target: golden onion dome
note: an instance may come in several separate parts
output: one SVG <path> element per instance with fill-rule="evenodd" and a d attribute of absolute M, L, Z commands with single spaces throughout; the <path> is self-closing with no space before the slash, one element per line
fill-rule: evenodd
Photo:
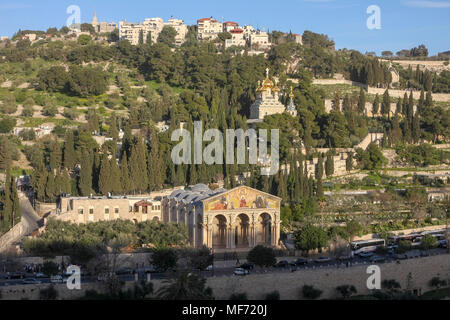
<path fill-rule="evenodd" d="M 277 87 L 277 82 L 275 82 L 274 87 L 272 89 L 273 92 L 279 92 L 280 90 L 278 86 Z"/>
<path fill-rule="evenodd" d="M 294 98 L 295 97 L 293 93 L 293 88 L 291 85 L 290 90 L 289 98 L 290 96 L 290 98 Z"/>

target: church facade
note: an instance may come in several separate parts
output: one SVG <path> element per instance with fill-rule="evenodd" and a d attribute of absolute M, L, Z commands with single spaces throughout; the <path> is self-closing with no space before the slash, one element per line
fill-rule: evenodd
<path fill-rule="evenodd" d="M 190 244 L 198 248 L 204 246 L 211 248 L 216 252 L 234 250 L 240 250 L 250 249 L 259 244 L 274 247 L 279 247 L 280 231 L 280 198 L 246 186 L 240 186 L 230 190 L 221 189 L 213 190 L 202 184 L 194 185 L 190 190 L 177 190 L 161 201 L 162 219 L 165 223 L 174 222 L 187 224 Z"/>
<path fill-rule="evenodd" d="M 290 102 L 288 107 L 288 111 L 280 100 L 280 90 L 277 84 L 270 80 L 269 75 L 269 69 L 266 69 L 266 78 L 262 83 L 258 81 L 258 86 L 256 90 L 256 101 L 251 105 L 250 110 L 250 120 L 263 120 L 265 116 L 287 112 L 293 116 L 296 116 L 297 114 L 296 108 L 293 102 L 293 96 L 292 89 L 291 87 Z"/>

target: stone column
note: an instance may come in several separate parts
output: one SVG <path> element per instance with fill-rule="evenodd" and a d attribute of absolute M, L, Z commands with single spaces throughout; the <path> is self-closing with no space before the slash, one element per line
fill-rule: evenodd
<path fill-rule="evenodd" d="M 232 249 L 236 248 L 235 237 L 236 232 L 235 231 L 235 225 L 232 225 L 230 234 L 231 238 L 231 244 L 230 248 Z"/>
<path fill-rule="evenodd" d="M 231 238 L 232 230 L 231 232 L 232 228 L 231 225 L 229 225 L 226 230 L 226 249 L 230 249 L 231 248 L 231 244 L 232 240 Z"/>
<path fill-rule="evenodd" d="M 196 247 L 197 247 L 197 229 L 196 216 L 195 211 L 194 209 L 193 216 L 193 222 L 191 226 L 192 230 L 193 246 Z"/>

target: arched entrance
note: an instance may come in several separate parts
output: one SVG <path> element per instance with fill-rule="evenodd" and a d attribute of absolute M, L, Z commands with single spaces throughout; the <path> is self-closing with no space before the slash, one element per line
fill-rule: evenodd
<path fill-rule="evenodd" d="M 272 232 L 271 231 L 272 224 L 272 220 L 271 216 L 267 213 L 263 213 L 259 216 L 258 221 L 258 225 L 257 242 L 261 244 L 271 245 Z"/>
<path fill-rule="evenodd" d="M 214 217 L 213 221 L 213 225 L 212 244 L 213 248 L 226 248 L 227 230 L 226 232 L 227 225 L 227 221 L 224 215 L 218 215 Z"/>
<path fill-rule="evenodd" d="M 236 217 L 235 237 L 235 241 L 236 247 L 249 247 L 249 229 L 250 221 L 249 217 L 245 214 L 241 214 Z"/>

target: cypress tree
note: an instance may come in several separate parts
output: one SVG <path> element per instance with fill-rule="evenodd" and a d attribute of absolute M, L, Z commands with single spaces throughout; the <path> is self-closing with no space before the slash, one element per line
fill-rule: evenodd
<path fill-rule="evenodd" d="M 0 223 L 2 223 L 2 229 L 5 231 L 9 230 L 13 225 L 12 226 L 13 208 L 13 203 L 11 199 L 11 180 L 10 169 L 8 166 L 6 169 L 6 174 L 5 185 L 3 207 L 2 216 L 2 220 L 0 220 Z"/>
<path fill-rule="evenodd" d="M 46 200 L 50 202 L 54 202 L 55 198 L 56 191 L 55 178 L 54 174 L 51 172 L 49 172 L 47 176 L 47 182 L 46 180 L 45 190 Z"/>
<path fill-rule="evenodd" d="M 79 192 L 81 196 L 89 196 L 92 190 L 92 166 L 91 157 L 89 153 L 90 152 L 84 152 L 82 157 L 81 160 L 81 169 L 79 178 L 78 185 Z"/>
<path fill-rule="evenodd" d="M 152 131 L 150 135 L 150 150 L 148 158 L 148 168 L 149 186 L 150 191 L 158 190 L 163 186 L 164 178 L 164 164 L 162 156 L 159 149 L 159 141 L 157 135 Z M 206 175 L 202 178 L 207 178 L 207 173 Z"/>
<path fill-rule="evenodd" d="M 114 139 L 115 140 L 119 139 L 118 138 L 117 120 L 115 112 L 114 114 L 113 112 L 110 118 L 110 125 L 109 129 L 108 134 L 109 137 Z"/>
<path fill-rule="evenodd" d="M 74 137 L 73 130 L 67 130 L 65 135 L 64 150 L 64 167 L 70 170 L 74 168 L 76 160 L 74 142 Z"/>
<path fill-rule="evenodd" d="M 121 176 L 121 182 L 122 192 L 126 194 L 127 194 L 132 191 L 132 187 L 130 179 L 130 175 L 129 171 L 127 158 L 125 154 L 124 153 L 121 163 L 120 167 L 121 173 L 120 178 Z"/>
<path fill-rule="evenodd" d="M 347 156 L 346 163 L 346 171 L 351 171 L 353 168 L 353 152 L 349 152 Z"/>
<path fill-rule="evenodd" d="M 418 108 L 417 113 L 418 111 L 421 115 L 422 114 L 424 105 L 425 103 L 425 96 L 424 91 L 422 88 L 421 92 L 418 105 L 417 108 Z"/>
<path fill-rule="evenodd" d="M 416 114 L 413 118 L 412 134 L 412 138 L 414 142 L 414 143 L 418 143 L 420 138 L 420 120 L 419 115 L 417 112 Z"/>
<path fill-rule="evenodd" d="M 407 94 L 405 91 L 402 105 L 402 113 L 404 117 L 405 115 L 405 118 L 407 114 L 408 98 Z"/>
<path fill-rule="evenodd" d="M 323 165 L 323 156 L 321 152 L 320 151 L 318 158 L 317 172 L 316 177 L 318 179 L 322 179 L 323 177 L 324 168 Z"/>
<path fill-rule="evenodd" d="M 67 194 L 71 193 L 71 180 L 67 170 L 64 170 L 61 175 L 62 177 L 62 193 L 66 193 Z"/>
<path fill-rule="evenodd" d="M 61 148 L 58 142 L 59 141 L 54 140 L 52 143 L 50 154 L 50 158 L 49 165 L 51 170 L 53 171 L 60 168 L 62 163 L 62 153 Z"/>
<path fill-rule="evenodd" d="M 110 159 L 110 171 L 111 175 L 110 179 L 111 187 L 111 191 L 115 194 L 120 194 L 122 193 L 121 180 L 121 171 L 114 156 Z"/>
<path fill-rule="evenodd" d="M 386 89 L 383 95 L 382 105 L 381 110 L 382 115 L 385 116 L 387 115 L 389 119 L 390 111 L 390 98 L 389 94 L 388 89 Z"/>
<path fill-rule="evenodd" d="M 378 94 L 376 94 L 374 102 L 372 108 L 372 116 L 374 117 L 378 114 L 379 108 L 379 99 Z"/>
<path fill-rule="evenodd" d="M 366 96 L 363 88 L 361 86 L 358 102 L 358 112 L 361 114 L 365 114 L 365 113 L 366 107 L 365 109 L 366 101 Z"/>
<path fill-rule="evenodd" d="M 100 193 L 103 195 L 107 195 L 110 192 L 112 192 L 111 170 L 111 167 L 110 162 L 107 156 L 108 155 L 103 155 L 101 162 L 100 169 L 99 180 L 98 184 Z"/>
<path fill-rule="evenodd" d="M 12 225 L 15 225 L 21 221 L 21 214 L 20 203 L 17 190 L 16 181 L 14 177 L 12 177 L 10 185 L 11 187 L 11 201 L 13 206 L 12 209 Z"/>
<path fill-rule="evenodd" d="M 334 174 L 334 160 L 332 155 L 331 152 L 328 152 L 326 161 L 326 165 L 325 169 L 327 177 L 328 177 Z"/>
<path fill-rule="evenodd" d="M 432 95 L 431 91 L 428 91 L 426 97 L 425 104 L 423 104 L 427 107 L 431 107 L 433 104 Z"/>

